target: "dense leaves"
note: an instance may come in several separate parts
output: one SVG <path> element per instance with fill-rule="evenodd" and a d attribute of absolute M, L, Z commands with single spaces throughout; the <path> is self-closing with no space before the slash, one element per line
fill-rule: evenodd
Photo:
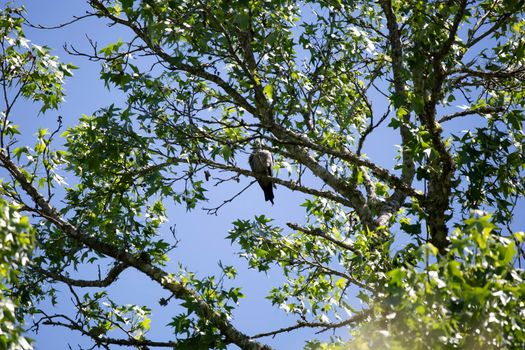
<path fill-rule="evenodd" d="M 17 284 L 20 273 L 25 269 L 29 262 L 29 256 L 34 244 L 33 229 L 30 227 L 28 217 L 20 215 L 17 207 L 7 202 L 3 199 L 0 199 L 0 349 L 32 349 L 26 338 L 22 335 L 23 331 L 23 317 L 17 310 L 20 302 L 19 297 L 13 293 L 13 288 Z"/>
<path fill-rule="evenodd" d="M 489 216 L 470 218 L 452 233 L 450 250 L 446 256 L 433 263 L 427 263 L 437 252 L 434 247 L 426 245 L 416 251 L 416 265 L 405 265 L 388 272 L 388 281 L 378 294 L 379 300 L 374 309 L 376 317 L 360 330 L 352 344 L 356 349 L 390 348 L 395 349 L 440 349 L 453 348 L 482 349 L 521 348 L 525 345 L 524 303 L 525 293 L 524 270 L 513 267 L 517 260 L 515 244 L 521 244 L 525 237 L 522 231 L 510 237 L 500 237 Z"/>

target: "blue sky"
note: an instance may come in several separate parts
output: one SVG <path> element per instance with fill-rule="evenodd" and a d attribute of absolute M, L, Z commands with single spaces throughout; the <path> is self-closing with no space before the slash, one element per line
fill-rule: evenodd
<path fill-rule="evenodd" d="M 217 216 L 207 215 L 200 209 L 187 213 L 185 208 L 169 206 L 169 224 L 175 224 L 177 236 L 181 241 L 179 247 L 171 254 L 172 268 L 176 270 L 176 263 L 180 262 L 201 276 L 219 274 L 218 261 L 226 265 L 235 265 L 239 271 L 239 278 L 232 283 L 242 287 L 245 295 L 234 315 L 233 324 L 241 331 L 252 334 L 292 325 L 294 320 L 275 308 L 264 298 L 272 286 L 277 286 L 283 278 L 278 271 L 271 271 L 266 275 L 247 269 L 245 261 L 236 256 L 238 249 L 225 239 L 232 222 L 238 219 L 249 219 L 261 214 L 274 218 L 276 223 L 283 224 L 290 221 L 304 224 L 304 211 L 301 206 L 304 196 L 281 187 L 277 187 L 274 207 L 264 200 L 258 185 L 253 185 L 235 201 L 222 209 Z M 52 111 L 37 117 L 38 106 L 26 102 L 19 104 L 14 114 L 18 116 L 23 135 L 20 142 L 33 143 L 32 136 L 38 127 L 55 128 L 58 114 L 64 117 L 65 127 L 74 125 L 82 114 L 90 114 L 102 107 L 123 102 L 124 95 L 116 89 L 107 90 L 99 79 L 99 63 L 89 61 L 85 58 L 67 55 L 61 47 L 66 43 L 71 44 L 80 50 L 89 50 L 87 36 L 97 41 L 100 48 L 130 34 L 115 28 L 109 28 L 99 19 L 89 18 L 61 29 L 47 30 L 26 28 L 26 35 L 33 43 L 54 48 L 53 53 L 59 56 L 63 62 L 72 63 L 80 67 L 66 83 L 66 100 L 58 111 Z M 161 309 L 157 301 L 168 296 L 145 277 L 133 271 L 126 271 L 117 283 L 109 289 L 118 303 L 129 303 L 146 304 L 153 308 L 150 339 L 163 341 L 172 339 L 170 329 L 165 326 L 176 313 L 176 301 Z M 68 21 L 74 15 L 83 15 L 87 8 L 85 1 L 75 0 L 43 0 L 37 1 L 17 1 L 26 7 L 28 19 L 35 24 L 54 25 Z M 388 169 L 393 165 L 397 149 L 392 145 L 400 143 L 399 137 L 391 131 L 383 129 L 371 136 L 365 149 L 370 158 Z M 36 341 L 36 349 L 68 349 L 68 342 L 74 349 L 77 343 L 87 345 L 91 343 L 76 334 L 61 328 L 42 327 L 39 333 L 32 335 Z M 280 349 L 297 349 L 303 346 L 304 340 L 314 337 L 312 331 L 304 330 L 270 339 L 264 337 L 263 341 Z M 233 183 L 211 190 L 208 195 L 212 200 L 206 206 L 216 206 L 233 195 L 252 180 L 241 177 L 241 184 Z M 57 311 L 71 311 L 70 296 L 63 291 Z M 456 130 L 472 127 L 472 122 L 452 121 L 447 127 Z M 523 230 L 525 218 L 520 217 L 514 227 Z M 238 165 L 248 168 L 247 159 L 238 159 Z M 94 271 L 80 271 L 81 276 L 87 277 Z M 330 333 L 314 336 L 320 339 L 326 339 Z"/>

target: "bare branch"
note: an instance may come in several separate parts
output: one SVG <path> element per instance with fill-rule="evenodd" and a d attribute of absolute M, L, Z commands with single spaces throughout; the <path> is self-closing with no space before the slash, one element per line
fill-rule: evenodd
<path fill-rule="evenodd" d="M 274 336 L 278 334 L 292 331 L 297 329 L 304 328 L 323 328 L 323 330 L 334 329 L 343 327 L 354 323 L 358 323 L 364 320 L 371 314 L 371 310 L 363 310 L 354 316 L 346 320 L 339 322 L 335 323 L 313 322 L 309 322 L 303 321 L 299 322 L 295 325 L 288 327 L 283 328 L 270 332 L 260 333 L 250 337 L 251 339 L 255 339 L 270 336 Z"/>
<path fill-rule="evenodd" d="M 252 185 L 257 181 L 255 180 L 254 180 L 251 182 L 240 191 L 232 197 L 228 199 L 223 201 L 223 203 L 218 206 L 214 208 L 203 208 L 203 210 L 207 211 L 208 215 L 209 214 L 217 215 L 218 211 L 221 208 L 228 203 L 232 202 L 233 200 L 239 196 Z"/>
<path fill-rule="evenodd" d="M 107 275 L 104 279 L 94 280 L 76 280 L 60 274 L 56 272 L 52 271 L 46 270 L 38 266 L 34 265 L 31 268 L 40 273 L 51 279 L 65 283 L 71 286 L 84 287 L 106 287 L 112 284 L 118 277 L 128 266 L 123 263 L 118 263 L 109 271 Z"/>
<path fill-rule="evenodd" d="M 461 78 L 470 77 L 476 77 L 486 79 L 525 79 L 525 67 L 521 67 L 514 69 L 504 69 L 493 71 L 483 71 L 470 69 L 465 67 L 451 69 L 447 74 L 462 73 L 466 74 Z"/>
<path fill-rule="evenodd" d="M 502 112 L 506 109 L 502 107 L 498 107 L 484 106 L 486 107 L 482 107 L 464 110 L 465 111 L 458 112 L 448 115 L 446 115 L 440 118 L 438 122 L 441 123 L 460 117 L 471 115 L 476 115 L 496 113 Z"/>
<path fill-rule="evenodd" d="M 21 15 L 20 15 L 28 26 L 33 28 L 40 29 L 48 30 L 64 28 L 65 27 L 89 17 L 97 16 L 97 14 L 88 12 L 86 12 L 86 14 L 79 16 L 73 16 L 73 19 L 70 20 L 60 24 L 52 26 L 46 26 L 38 24 L 34 24 L 28 20 L 25 16 Z"/>

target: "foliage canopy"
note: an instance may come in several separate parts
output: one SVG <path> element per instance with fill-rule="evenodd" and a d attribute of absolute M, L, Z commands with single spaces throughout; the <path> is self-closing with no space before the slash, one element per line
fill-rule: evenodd
<path fill-rule="evenodd" d="M 100 347 L 203 349 L 212 348 L 271 349 L 264 340 L 303 328 L 322 330 L 346 329 L 327 340 L 308 340 L 305 348 L 408 349 L 468 348 L 522 348 L 525 343 L 525 301 L 523 232 L 513 232 L 516 208 L 525 195 L 524 105 L 525 101 L 525 1 L 490 0 L 402 1 L 169 0 L 88 0 L 90 11 L 72 22 L 93 17 L 128 36 L 101 49 L 91 40 L 93 51 L 83 53 L 68 45 L 66 52 L 101 62 L 100 78 L 108 89 L 123 91 L 125 98 L 84 116 L 60 135 L 61 119 L 55 130 L 39 129 L 34 146 L 16 140 L 20 133 L 13 107 L 24 100 L 40 103 L 42 113 L 59 108 L 64 96 L 63 83 L 76 67 L 61 62 L 49 49 L 32 43 L 24 36 L 24 26 L 32 26 L 21 9 L 6 5 L 0 16 L 2 106 L 0 128 L 0 165 L 2 169 L 0 212 L 0 320 L 0 349 L 28 347 L 20 336 L 22 315 L 33 315 L 34 327 L 54 324 L 79 332 Z M 263 176 L 247 169 L 246 158 L 257 141 L 273 154 L 277 174 L 271 181 L 304 197 L 305 222 L 282 225 L 256 212 L 253 219 L 238 218 L 224 234 L 239 250 L 249 267 L 262 272 L 279 268 L 285 281 L 268 291 L 268 300 L 297 320 L 289 327 L 252 335 L 235 322 L 235 309 L 243 296 L 235 266 L 222 266 L 217 276 L 203 277 L 169 261 L 168 254 L 178 243 L 167 236 L 167 202 L 193 210 L 202 208 L 215 187 Z M 148 305 L 119 305 L 107 290 L 125 270 L 135 270 L 172 295 L 160 304 L 179 302 L 169 323 L 172 336 L 160 341 L 147 336 L 154 313 Z M 376 141 L 375 133 L 397 135 L 400 144 L 393 168 L 366 156 Z M 55 314 L 41 301 L 55 302 L 58 289 L 70 292 L 75 309 L 72 315 Z M 93 279 L 81 279 L 79 269 L 95 267 L 106 274 Z M 208 213 L 220 213 L 245 190 L 239 185 L 238 193 Z M 36 245 L 25 268 L 33 240 Z"/>

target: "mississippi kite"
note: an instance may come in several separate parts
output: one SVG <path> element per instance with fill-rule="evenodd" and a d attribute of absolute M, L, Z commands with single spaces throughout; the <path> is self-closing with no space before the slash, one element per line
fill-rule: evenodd
<path fill-rule="evenodd" d="M 272 176 L 273 159 L 272 155 L 268 150 L 264 150 L 258 147 L 257 146 L 249 157 L 249 164 L 253 172 L 261 175 Z M 265 201 L 269 201 L 274 204 L 273 184 L 271 179 L 261 178 L 257 180 L 264 193 Z"/>

